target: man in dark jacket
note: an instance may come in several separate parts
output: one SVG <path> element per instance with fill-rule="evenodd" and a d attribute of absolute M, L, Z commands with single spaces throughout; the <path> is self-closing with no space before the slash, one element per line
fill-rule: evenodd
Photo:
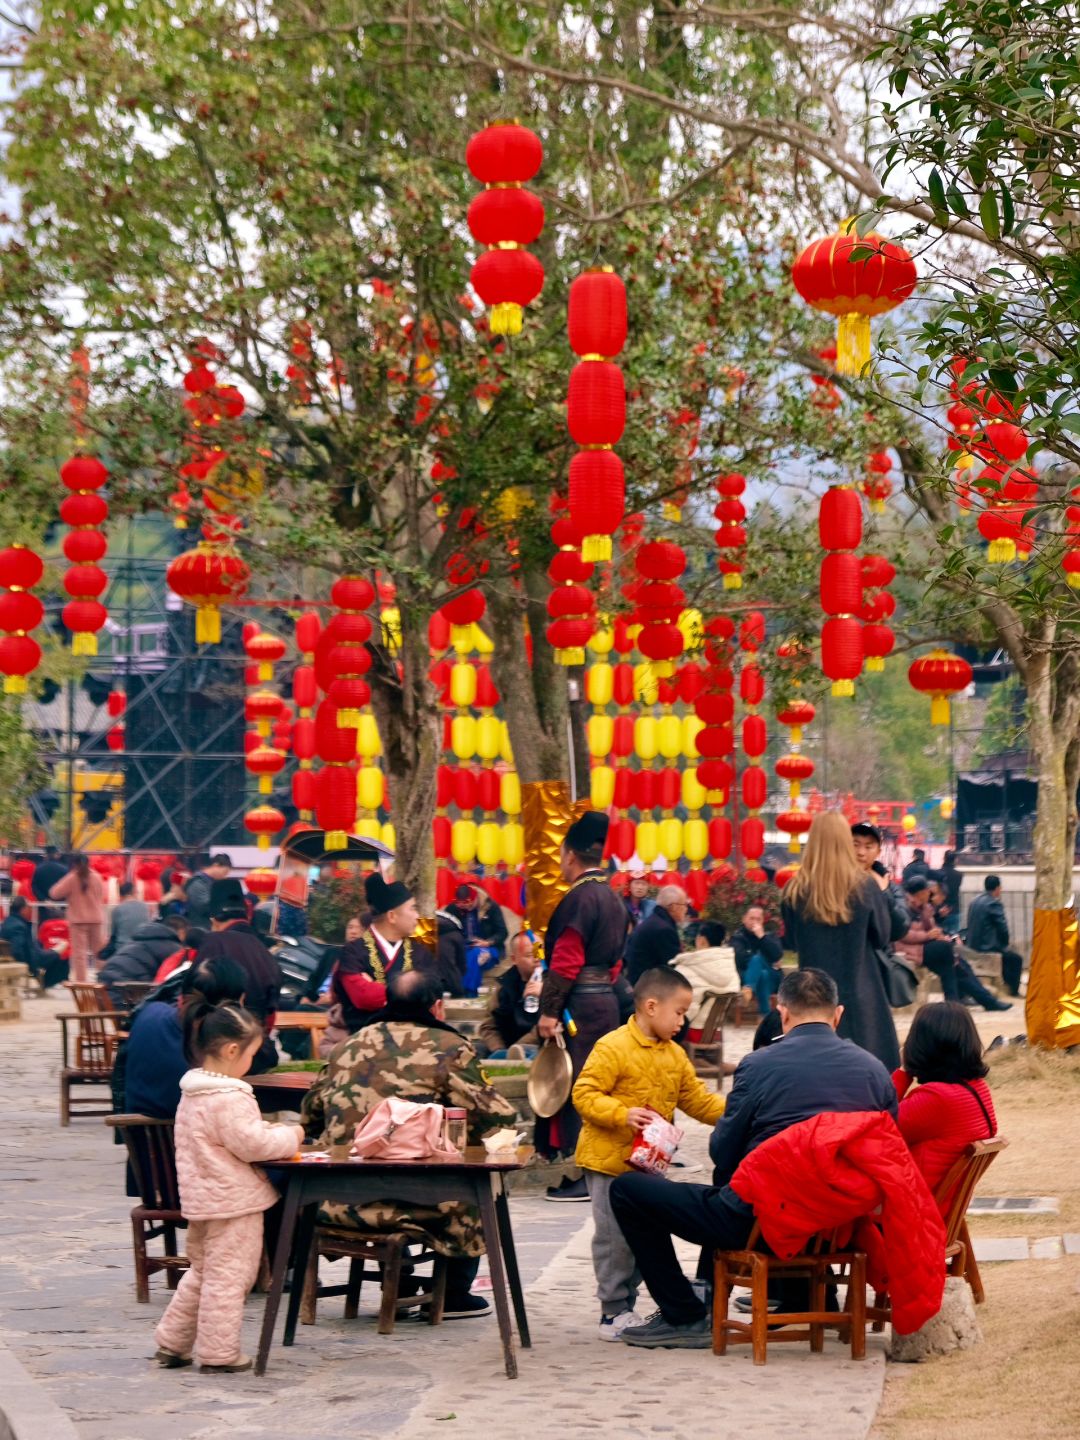
<path fill-rule="evenodd" d="M 686 920 L 689 902 L 685 891 L 674 885 L 665 885 L 659 890 L 653 912 L 634 929 L 627 943 L 624 958 L 626 976 L 629 983 L 633 986 L 646 970 L 666 967 L 683 948 L 679 927 Z"/>
<path fill-rule="evenodd" d="M 711 1340 L 708 1311 L 680 1268 L 671 1240 L 673 1234 L 711 1249 L 745 1246 L 754 1222 L 753 1210 L 731 1189 L 730 1182 L 742 1159 L 765 1140 L 793 1125 L 825 1112 L 884 1111 L 896 1118 L 897 1096 L 891 1077 L 879 1060 L 852 1042 L 839 1039 L 835 1032 L 843 1012 L 834 980 L 822 971 L 808 968 L 785 974 L 777 997 L 784 1038 L 745 1057 L 736 1070 L 726 1110 L 709 1143 L 714 1167 L 713 1186 L 677 1183 L 651 1175 L 629 1173 L 616 1177 L 611 1189 L 611 1205 L 660 1313 L 653 1321 L 621 1332 L 624 1343 L 647 1348 L 710 1348 Z"/>
<path fill-rule="evenodd" d="M 60 915 L 61 910 L 48 907 L 51 887 L 65 877 L 67 870 L 60 858 L 59 850 L 54 846 L 50 845 L 45 847 L 44 858 L 38 862 L 31 878 L 31 891 L 38 904 L 38 922 Z"/>
<path fill-rule="evenodd" d="M 744 986 L 750 983 L 747 979 L 747 971 L 754 956 L 758 954 L 769 967 L 778 966 L 783 954 L 783 944 L 778 935 L 765 933 L 765 911 L 761 906 L 752 905 L 745 911 L 740 924 L 728 940 L 734 951 L 736 964 L 740 979 Z"/>
<path fill-rule="evenodd" d="M 130 982 L 152 982 L 161 963 L 176 952 L 187 930 L 187 923 L 182 917 L 171 916 L 163 921 L 152 921 L 139 927 L 127 942 L 118 948 L 98 971 L 98 981 L 107 987 L 113 1003 L 119 1008 L 123 1008 L 124 996 L 117 986 Z"/>
<path fill-rule="evenodd" d="M 463 984 L 467 965 L 467 958 L 465 936 L 460 922 L 451 909 L 437 909 L 436 914 L 437 933 L 436 964 L 435 973 L 441 984 L 444 994 L 457 998 L 464 994 Z"/>
<path fill-rule="evenodd" d="M 1001 882 L 996 875 L 988 875 L 984 881 L 984 893 L 971 902 L 967 916 L 966 943 L 969 949 L 982 953 L 999 952 L 1002 956 L 1002 972 L 1005 985 L 1012 995 L 1019 996 L 1023 962 L 1019 953 L 1010 948 L 1010 935 L 1001 895 Z"/>
<path fill-rule="evenodd" d="M 111 911 L 108 941 L 100 953 L 100 958 L 107 959 L 115 954 L 132 940 L 138 931 L 150 924 L 152 919 L 151 907 L 147 902 L 137 899 L 135 883 L 126 880 L 119 887 L 119 902 Z"/>
<path fill-rule="evenodd" d="M 232 867 L 231 857 L 220 853 L 192 875 L 185 885 L 186 913 L 190 926 L 209 930 L 212 916 L 211 903 L 214 884 L 229 878 Z"/>
<path fill-rule="evenodd" d="M 260 1073 L 278 1064 L 277 1047 L 268 1035 L 273 1026 L 282 978 L 279 965 L 247 920 L 247 906 L 243 887 L 238 879 L 224 878 L 213 881 L 210 900 L 211 932 L 203 941 L 196 958 L 196 963 L 223 955 L 235 960 L 246 973 L 245 1006 L 264 1023 L 267 1036 L 251 1067 L 251 1073 Z"/>
<path fill-rule="evenodd" d="M 42 991 L 67 979 L 69 962 L 56 952 L 39 944 L 34 937 L 29 918 L 29 902 L 22 896 L 16 896 L 11 903 L 10 913 L 0 926 L 0 939 L 6 941 L 10 948 L 12 957 L 16 962 L 24 964 L 39 981 Z"/>
<path fill-rule="evenodd" d="M 931 872 L 930 867 L 926 860 L 924 850 L 917 848 L 913 851 L 912 860 L 902 868 L 902 880 L 905 884 L 908 880 L 918 877 L 928 878 Z"/>
<path fill-rule="evenodd" d="M 482 1058 L 504 1056 L 509 1047 L 523 1042 L 538 1044 L 536 1029 L 542 978 L 535 976 L 538 968 L 531 932 L 522 930 L 511 941 L 511 965 L 502 975 L 490 1001 L 488 1013 L 478 1028 L 476 1047 Z M 526 1000 L 533 1001 L 531 1009 L 526 1007 Z"/>

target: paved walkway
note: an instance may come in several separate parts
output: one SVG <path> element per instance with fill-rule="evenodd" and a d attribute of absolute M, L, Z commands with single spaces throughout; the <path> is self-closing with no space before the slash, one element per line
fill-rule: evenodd
<path fill-rule="evenodd" d="M 343 1322 L 340 1300 L 324 1302 L 316 1328 L 301 1327 L 292 1350 L 274 1349 L 267 1376 L 210 1377 L 151 1369 L 152 1329 L 168 1295 L 162 1277 L 153 1277 L 150 1305 L 135 1302 L 122 1155 L 97 1119 L 76 1120 L 66 1131 L 58 1123 L 59 1046 L 55 1014 L 65 1002 L 29 1000 L 23 1023 L 0 1030 L 0 1172 L 6 1181 L 0 1215 L 0 1342 L 70 1419 L 80 1440 L 222 1440 L 226 1437 L 301 1437 L 305 1440 L 474 1434 L 493 1425 L 569 1437 L 613 1430 L 631 1439 L 669 1433 L 693 1440 L 732 1432 L 744 1440 L 864 1440 L 880 1398 L 885 1365 L 881 1341 L 871 1336 L 868 1361 L 853 1364 L 836 1341 L 827 1340 L 825 1356 L 812 1357 L 803 1346 L 784 1347 L 764 1370 L 755 1368 L 744 1348 L 722 1361 L 705 1352 L 641 1352 L 597 1340 L 587 1206 L 555 1206 L 532 1196 L 511 1203 L 535 1344 L 520 1356 L 520 1380 L 505 1380 L 493 1319 L 431 1328 L 403 1322 L 390 1338 L 376 1335 L 370 1299 L 357 1322 Z M 255 1345 L 263 1301 L 252 1296 L 245 1321 L 245 1349 Z M 703 1158 L 706 1132 L 689 1121 L 688 1157 Z M 61 1433 L 45 1420 L 33 1430 L 33 1440 L 52 1440 Z M 748 1030 L 729 1047 L 734 1059 L 749 1045 Z"/>

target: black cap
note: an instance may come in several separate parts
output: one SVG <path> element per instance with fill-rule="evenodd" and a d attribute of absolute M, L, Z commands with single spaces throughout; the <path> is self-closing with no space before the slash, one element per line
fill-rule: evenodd
<path fill-rule="evenodd" d="M 882 843 L 882 836 L 880 830 L 868 822 L 860 821 L 851 824 L 851 834 L 865 837 L 871 839 L 880 846 Z"/>
<path fill-rule="evenodd" d="M 375 871 L 368 876 L 365 882 L 365 892 L 368 903 L 375 916 L 383 915 L 397 908 L 412 898 L 410 890 L 400 881 L 386 882 L 379 872 Z"/>
<path fill-rule="evenodd" d="M 595 811 L 587 811 L 568 827 L 564 843 L 566 848 L 576 852 L 585 852 L 595 849 L 602 849 L 606 841 L 609 827 L 609 819 L 604 813 Z"/>
<path fill-rule="evenodd" d="M 211 886 L 209 910 L 212 918 L 219 919 L 246 917 L 247 909 L 244 887 L 237 877 L 228 877 L 223 879 L 213 881 Z"/>

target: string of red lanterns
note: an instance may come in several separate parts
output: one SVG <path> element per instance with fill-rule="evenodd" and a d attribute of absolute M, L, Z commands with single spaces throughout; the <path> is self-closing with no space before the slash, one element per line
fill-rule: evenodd
<path fill-rule="evenodd" d="M 625 421 L 625 398 L 620 367 L 613 362 L 624 346 L 627 334 L 627 303 L 624 283 L 608 266 L 579 275 L 570 286 L 568 301 L 568 333 L 570 345 L 580 361 L 571 374 L 567 419 L 572 437 L 581 447 L 571 459 L 569 471 L 569 513 L 582 538 L 581 557 L 591 563 L 612 559 L 612 540 L 625 511 L 625 480 L 623 464 L 613 447 L 621 437 Z"/>
<path fill-rule="evenodd" d="M 28 633 L 42 623 L 44 608 L 39 598 L 29 592 L 40 582 L 44 571 L 43 561 L 35 552 L 22 544 L 15 544 L 0 551 L 0 629 L 5 632 L 0 640 L 0 672 L 5 676 L 3 689 L 5 694 L 25 694 L 29 688 L 27 678 L 39 665 L 42 653 L 39 643 Z"/>
<path fill-rule="evenodd" d="M 489 247 L 476 261 L 469 276 L 473 288 L 490 311 L 489 322 L 492 335 L 517 335 L 522 329 L 522 309 L 538 297 L 544 284 L 544 269 L 539 259 L 524 247 L 538 240 L 544 225 L 544 207 L 538 196 L 524 187 L 537 173 L 544 159 L 540 138 L 531 130 L 515 122 L 493 124 L 471 136 L 464 157 L 471 174 L 487 188 L 470 203 L 467 219 L 472 238 Z"/>
<path fill-rule="evenodd" d="M 826 618 L 821 631 L 821 664 L 823 673 L 832 681 L 832 695 L 839 697 L 854 695 L 854 681 L 862 671 L 863 653 L 861 626 L 857 618 L 863 607 L 861 561 L 855 552 L 861 542 L 863 526 L 862 506 L 857 492 L 849 485 L 833 485 L 822 496 L 819 511 L 819 538 L 822 548 L 828 552 L 822 562 L 819 581 L 820 603 Z"/>
<path fill-rule="evenodd" d="M 717 567 L 722 576 L 724 590 L 733 590 L 742 588 L 742 554 L 747 544 L 747 533 L 745 528 L 746 510 L 742 497 L 747 486 L 744 475 L 734 472 L 718 476 L 714 484 L 720 498 L 712 513 L 720 523 L 714 537 L 717 546 L 721 553 L 717 560 Z"/>
<path fill-rule="evenodd" d="M 747 871 L 748 878 L 758 878 L 756 864 L 764 853 L 765 829 L 759 813 L 767 801 L 768 785 L 766 773 L 760 763 L 767 750 L 767 728 L 760 710 L 765 694 L 765 680 L 756 656 L 765 643 L 765 618 L 760 611 L 750 611 L 743 617 L 738 630 L 739 647 L 744 656 L 739 673 L 739 690 L 744 712 L 741 728 L 741 745 L 746 762 L 741 777 L 741 795 L 746 814 L 740 825 L 740 850 L 744 862 L 756 862 Z"/>

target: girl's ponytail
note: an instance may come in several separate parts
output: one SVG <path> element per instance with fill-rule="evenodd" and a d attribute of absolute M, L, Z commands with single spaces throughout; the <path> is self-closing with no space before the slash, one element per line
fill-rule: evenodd
<path fill-rule="evenodd" d="M 197 991 L 192 991 L 183 1011 L 183 1050 L 186 1058 L 191 1065 L 200 1065 L 224 1045 L 234 1041 L 243 1044 L 262 1034 L 262 1025 L 256 1017 L 235 1001 L 214 1005 Z"/>

